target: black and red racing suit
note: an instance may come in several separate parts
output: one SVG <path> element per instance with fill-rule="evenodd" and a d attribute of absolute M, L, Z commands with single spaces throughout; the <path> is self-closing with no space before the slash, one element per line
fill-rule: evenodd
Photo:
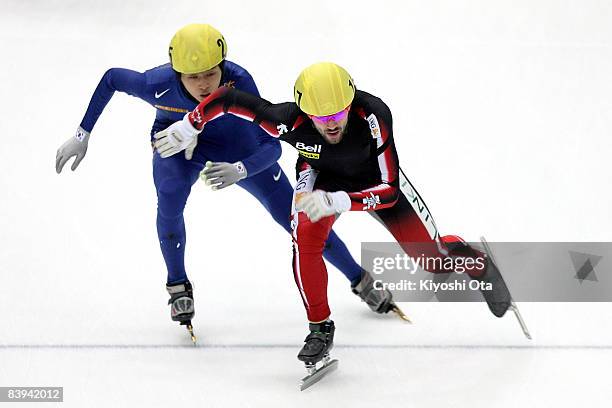
<path fill-rule="evenodd" d="M 261 98 L 230 88 L 223 87 L 218 89 L 202 102 L 189 114 L 190 124 L 201 130 L 206 123 L 225 114 L 231 114 L 256 123 L 270 135 L 292 145 L 299 153 L 296 169 L 298 183 L 296 188 L 299 192 L 317 189 L 330 192 L 346 191 L 351 199 L 351 211 L 368 211 L 386 227 L 410 256 L 448 256 L 446 243 L 461 241 L 457 236 L 440 237 L 428 209 L 408 179 L 401 175 L 393 136 L 391 111 L 382 100 L 358 89 L 352 103 L 344 136 L 338 144 L 329 144 L 318 132 L 306 114 L 301 111 L 295 103 L 273 104 Z M 327 298 L 327 272 L 322 255 L 325 242 L 337 216 L 326 217 L 316 222 L 311 222 L 303 212 L 294 212 L 292 223 L 294 244 L 294 275 L 311 323 L 326 320 L 330 314 Z"/>

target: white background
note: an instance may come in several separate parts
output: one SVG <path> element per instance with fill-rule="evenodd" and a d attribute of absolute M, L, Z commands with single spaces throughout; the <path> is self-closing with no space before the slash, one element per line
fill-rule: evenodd
<path fill-rule="evenodd" d="M 200 406 L 310 406 L 324 404 L 501 407 L 526 406 L 602 406 L 611 399 L 607 378 L 611 357 L 612 314 L 608 304 L 522 304 L 522 311 L 535 339 L 528 343 L 512 316 L 495 320 L 483 304 L 403 304 L 416 324 L 409 326 L 390 316 L 375 316 L 350 293 L 346 279 L 330 267 L 330 301 L 337 327 L 335 356 L 341 360 L 339 371 L 302 394 L 296 385 L 305 372 L 295 357 L 306 331 L 305 315 L 290 271 L 291 240 L 247 193 L 237 188 L 215 193 L 196 183 L 185 214 L 188 228 L 187 269 L 196 289 L 196 329 L 202 347 L 190 348 L 187 333 L 170 321 L 165 290 L 165 269 L 155 233 L 156 198 L 152 178 L 149 133 L 155 110 L 127 95 L 116 94 L 92 133 L 88 154 L 75 173 L 54 174 L 55 150 L 75 132 L 100 77 L 110 66 L 144 70 L 166 62 L 168 42 L 177 29 L 190 22 L 207 22 L 221 30 L 228 43 L 228 58 L 249 69 L 264 97 L 274 102 L 291 101 L 293 82 L 302 68 L 316 61 L 331 60 L 348 68 L 358 87 L 385 99 L 394 114 L 394 133 L 402 166 L 426 201 L 443 234 L 459 234 L 471 241 L 484 234 L 492 241 L 608 241 L 612 224 L 610 184 L 612 65 L 612 5 L 605 1 L 315 1 L 305 2 L 261 1 L 1 1 L 0 36 L 2 43 L 1 84 L 0 240 L 0 386 L 64 385 L 66 406 L 164 406 L 195 403 Z M 344 214 L 335 227 L 357 258 L 361 241 L 389 240 L 391 236 L 366 214 Z M 284 145 L 281 165 L 291 175 L 296 154 Z"/>

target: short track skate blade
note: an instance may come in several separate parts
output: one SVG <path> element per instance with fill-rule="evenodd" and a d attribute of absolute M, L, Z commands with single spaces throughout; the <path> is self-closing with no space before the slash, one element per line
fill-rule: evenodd
<path fill-rule="evenodd" d="M 412 322 L 408 316 L 396 305 L 394 305 L 391 310 L 401 319 L 406 322 L 412 324 Z"/>
<path fill-rule="evenodd" d="M 193 345 L 196 345 L 197 339 L 194 333 L 192 323 L 191 325 L 191 321 L 184 321 L 179 324 L 185 326 L 189 333 L 190 334 Z"/>
<path fill-rule="evenodd" d="M 190 334 L 193 345 L 196 345 L 197 341 L 197 339 L 193 331 L 193 326 L 191 325 L 187 325 L 186 327 Z"/>
<path fill-rule="evenodd" d="M 319 381 L 324 377 L 337 369 L 339 361 L 337 359 L 333 359 L 319 368 L 313 373 L 303 378 L 300 383 L 300 392 L 308 388 Z"/>
<path fill-rule="evenodd" d="M 513 311 L 523 332 L 527 339 L 531 340 L 532 338 L 530 333 L 515 302 L 512 299 L 509 309 Z M 491 259 L 497 266 L 499 269 L 499 265 L 496 261 L 493 255 L 492 251 L 487 242 L 484 236 L 481 236 L 481 241 L 487 254 Z"/>
<path fill-rule="evenodd" d="M 517 306 L 513 300 L 511 304 L 510 308 L 514 313 L 521 327 L 523 332 L 527 339 L 531 340 L 532 338 L 530 333 L 523 319 Z"/>
<path fill-rule="evenodd" d="M 498 267 L 499 269 L 499 265 L 493 255 L 493 253 L 490 247 L 489 246 L 487 241 L 484 236 L 482 236 L 480 237 L 481 243 L 482 243 L 487 254 L 491 259 Z"/>

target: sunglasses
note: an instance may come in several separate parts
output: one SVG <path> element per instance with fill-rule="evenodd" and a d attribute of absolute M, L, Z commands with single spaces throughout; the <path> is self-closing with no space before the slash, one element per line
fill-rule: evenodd
<path fill-rule="evenodd" d="M 348 107 L 341 111 L 331 115 L 323 116 L 308 115 L 309 118 L 322 124 L 325 124 L 331 121 L 333 121 L 337 122 L 342 120 L 347 117 L 348 114 L 350 109 L 350 105 Z"/>

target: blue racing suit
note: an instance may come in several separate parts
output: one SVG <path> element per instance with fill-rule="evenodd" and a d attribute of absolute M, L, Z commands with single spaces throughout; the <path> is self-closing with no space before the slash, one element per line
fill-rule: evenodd
<path fill-rule="evenodd" d="M 293 189 L 286 176 L 277 162 L 281 154 L 280 143 L 268 135 L 256 125 L 233 116 L 227 115 L 207 125 L 200 135 L 191 160 L 187 160 L 183 153 L 162 159 L 157 152 L 153 152 L 153 176 L 158 198 L 157 213 L 157 230 L 162 253 L 168 270 L 167 284 L 184 283 L 187 279 L 184 262 L 186 235 L 183 213 L 191 189 L 207 161 L 233 163 L 240 160 L 247 169 L 247 178 L 236 183 L 256 198 L 268 211 L 277 223 L 290 233 L 290 217 Z M 156 115 L 151 131 L 151 136 L 179 120 L 199 104 L 182 85 L 179 76 L 168 63 L 142 73 L 120 68 L 111 68 L 103 76 L 93 95 L 81 125 L 84 130 L 91 132 L 101 113 L 116 91 L 124 92 L 141 99 L 156 108 Z M 325 245 L 324 256 L 354 284 L 360 280 L 362 271 L 338 236 L 332 230 Z M 246 70 L 229 60 L 221 63 L 222 71 L 221 86 L 233 87 L 259 96 L 254 80 Z"/>

